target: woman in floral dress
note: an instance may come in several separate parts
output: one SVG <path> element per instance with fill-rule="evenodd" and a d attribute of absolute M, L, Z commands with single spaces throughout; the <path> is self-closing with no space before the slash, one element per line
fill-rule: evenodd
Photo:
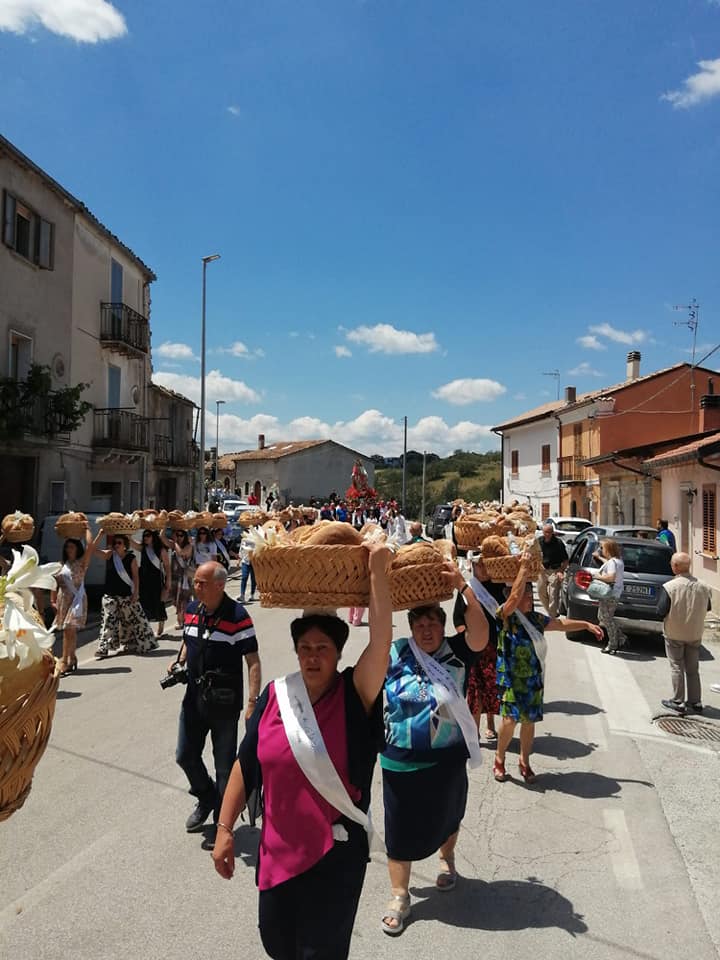
<path fill-rule="evenodd" d="M 77 670 L 77 631 L 85 626 L 87 617 L 87 598 L 84 586 L 85 575 L 97 543 L 104 534 L 100 530 L 94 540 L 87 528 L 85 545 L 80 539 L 70 538 L 65 541 L 62 556 L 63 566 L 55 576 L 57 590 L 51 592 L 50 601 L 56 612 L 53 629 L 62 632 L 63 651 L 58 665 L 61 678 Z"/>
<path fill-rule="evenodd" d="M 507 598 L 498 611 L 497 620 L 498 636 L 497 681 L 501 696 L 500 714 L 502 718 L 493 771 L 495 779 L 501 783 L 510 778 L 505 769 L 505 755 L 513 737 L 515 726 L 520 723 L 520 748 L 519 771 L 525 783 L 532 783 L 536 777 L 529 763 L 534 741 L 535 723 L 543 719 L 545 631 L 577 632 L 585 630 L 602 639 L 602 628 L 595 624 L 561 617 L 552 619 L 533 610 L 533 590 L 528 574 L 530 556 L 527 552 L 522 559 L 518 573 Z"/>

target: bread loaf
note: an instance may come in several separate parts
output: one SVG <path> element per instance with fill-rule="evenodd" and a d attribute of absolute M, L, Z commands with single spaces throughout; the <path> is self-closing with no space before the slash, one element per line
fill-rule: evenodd
<path fill-rule="evenodd" d="M 361 545 L 362 537 L 351 524 L 339 521 L 328 521 L 324 524 L 317 524 L 310 528 L 311 534 L 304 542 L 315 545 L 325 544 L 332 545 Z"/>

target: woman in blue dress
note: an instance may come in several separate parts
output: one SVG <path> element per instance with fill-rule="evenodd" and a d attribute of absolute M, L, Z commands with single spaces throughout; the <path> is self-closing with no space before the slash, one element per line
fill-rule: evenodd
<path fill-rule="evenodd" d="M 564 618 L 551 618 L 533 611 L 533 590 L 528 575 L 529 555 L 525 554 L 522 559 L 518 573 L 507 598 L 497 612 L 497 682 L 501 697 L 500 713 L 501 720 L 493 771 L 495 779 L 501 783 L 510 778 L 505 769 L 505 755 L 512 739 L 516 725 L 520 723 L 520 773 L 526 783 L 531 783 L 536 779 L 530 764 L 530 757 L 534 741 L 535 723 L 543 719 L 545 631 L 579 632 L 585 630 L 603 640 L 602 628 L 589 622 Z"/>

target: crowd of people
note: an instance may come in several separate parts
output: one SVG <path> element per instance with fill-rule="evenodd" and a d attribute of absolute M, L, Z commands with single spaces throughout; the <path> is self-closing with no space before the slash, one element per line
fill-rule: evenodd
<path fill-rule="evenodd" d="M 200 528 L 193 539 L 183 530 L 168 536 L 145 530 L 138 542 L 118 534 L 102 549 L 102 529 L 94 539 L 66 541 L 56 595 L 56 626 L 63 630 L 63 673 L 76 668 L 75 638 L 88 613 L 82 578 L 94 553 L 107 561 L 97 658 L 119 648 L 140 653 L 156 648 L 172 602 L 183 632 L 179 653 L 168 668 L 168 683 L 187 683 L 181 707 L 176 757 L 197 803 L 184 824 L 187 832 L 209 831 L 214 867 L 224 879 L 234 876 L 234 830 L 245 808 L 253 822 L 262 814 L 257 870 L 259 931 L 267 956 L 283 960 L 300 957 L 336 960 L 347 956 L 370 851 L 378 845 L 369 813 L 372 776 L 378 756 L 381 769 L 389 895 L 379 923 L 388 936 L 400 935 L 411 915 L 410 881 L 413 862 L 437 855 L 436 890 L 448 894 L 458 883 L 455 852 L 467 804 L 468 768 L 479 764 L 482 736 L 494 750 L 493 775 L 498 784 L 507 782 L 506 753 L 519 726 L 519 776 L 527 786 L 536 780 L 531 764 L 536 722 L 542 721 L 548 632 L 588 631 L 614 652 L 620 644 L 612 616 L 623 585 L 622 556 L 612 537 L 601 541 L 594 578 L 606 587 L 599 603 L 599 624 L 559 617 L 553 607 L 553 581 L 566 565 L 543 530 L 548 576 L 538 585 L 547 614 L 535 609 L 528 550 L 523 554 L 515 580 L 504 586 L 490 581 L 481 553 L 469 556 L 472 575 L 467 581 L 458 563 L 447 560 L 443 575 L 455 592 L 451 633 L 446 631 L 446 609 L 434 602 L 409 610 L 406 635 L 393 640 L 388 544 L 366 541 L 370 574 L 369 639 L 354 667 L 339 668 L 350 625 L 334 610 L 307 609 L 289 625 L 299 670 L 262 686 L 259 639 L 244 600 L 252 563 L 249 550 L 237 557 L 247 569 L 237 601 L 225 591 L 231 556 L 221 532 Z M 675 553 L 667 593 L 666 644 L 673 682 L 672 708 L 681 713 L 686 699 L 701 708 L 697 656 L 709 590 L 689 574 L 689 556 Z M 213 744 L 214 774 L 208 770 L 202 754 L 209 735 Z M 423 538 L 422 525 L 408 524 L 408 537 Z M 244 713 L 245 732 L 238 746 L 239 723 Z M 354 610 L 349 622 L 359 623 L 363 612 Z"/>

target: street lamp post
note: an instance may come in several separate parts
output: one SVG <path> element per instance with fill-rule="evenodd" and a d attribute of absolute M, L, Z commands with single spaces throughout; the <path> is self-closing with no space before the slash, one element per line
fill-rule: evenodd
<path fill-rule="evenodd" d="M 226 402 L 223 400 L 216 400 L 216 444 L 215 448 L 216 452 L 215 465 L 215 484 L 217 490 L 219 483 L 219 407 Z"/>
<path fill-rule="evenodd" d="M 205 434 L 206 372 L 206 274 L 207 264 L 220 258 L 220 254 L 214 254 L 202 258 L 202 311 L 201 334 L 201 387 L 200 410 L 200 455 L 199 476 L 200 480 L 199 491 L 199 505 L 202 510 L 205 500 Z"/>

